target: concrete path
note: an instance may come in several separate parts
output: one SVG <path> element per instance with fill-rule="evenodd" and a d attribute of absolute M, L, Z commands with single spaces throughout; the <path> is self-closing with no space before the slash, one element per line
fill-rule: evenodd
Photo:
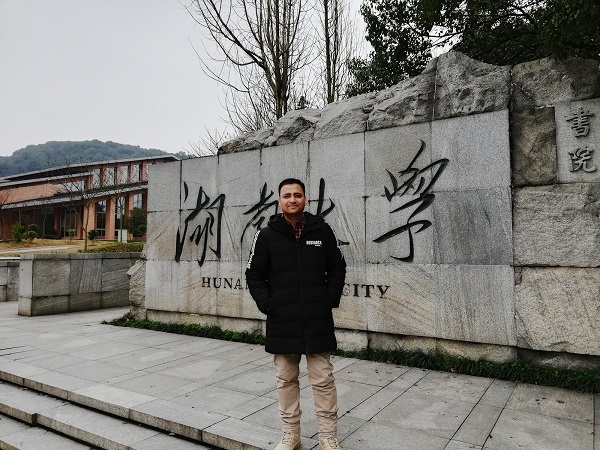
<path fill-rule="evenodd" d="M 75 245 L 67 245 L 63 246 L 53 246 L 39 247 L 23 248 L 19 248 L 4 250 L 0 251 L 0 255 L 5 254 L 16 254 L 36 252 L 40 251 L 44 251 L 63 250 L 78 247 Z"/>
<path fill-rule="evenodd" d="M 0 392 L 0 443 L 9 442 L 5 448 L 181 448 L 273 449 L 279 437 L 274 375 L 270 356 L 259 346 L 102 325 L 100 321 L 122 316 L 128 310 L 116 309 L 38 317 L 21 317 L 16 314 L 17 304 L 0 302 Z M 600 397 L 564 390 L 336 357 L 335 363 L 340 412 L 339 435 L 343 450 L 464 450 L 469 449 L 600 450 Z M 318 448 L 310 388 L 304 371 L 301 380 L 303 409 L 302 428 L 304 450 Z M 76 438 L 71 447 L 61 443 L 52 446 L 55 440 L 65 439 L 64 435 Z M 23 434 L 29 432 L 31 445 L 13 443 L 25 441 Z M 146 425 L 131 432 L 132 423 Z M 180 439 L 180 444 L 166 443 L 170 439 Z M 108 445 L 101 439 L 112 439 Z"/>

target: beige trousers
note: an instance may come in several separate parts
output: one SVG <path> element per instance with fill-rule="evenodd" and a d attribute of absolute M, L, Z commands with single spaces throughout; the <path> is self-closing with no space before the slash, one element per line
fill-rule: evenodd
<path fill-rule="evenodd" d="M 337 395 L 333 373 L 333 366 L 331 362 L 329 353 L 306 355 L 308 374 L 308 379 L 312 387 L 315 412 L 318 422 L 320 438 L 337 435 L 337 415 L 338 411 L 337 400 Z M 280 418 L 282 431 L 300 431 L 300 423 L 301 411 L 300 407 L 299 364 L 302 354 L 275 354 L 273 360 L 276 371 Z"/>

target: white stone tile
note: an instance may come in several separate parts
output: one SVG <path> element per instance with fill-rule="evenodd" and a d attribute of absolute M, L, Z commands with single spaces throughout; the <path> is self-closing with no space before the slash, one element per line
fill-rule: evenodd
<path fill-rule="evenodd" d="M 556 138 L 557 145 L 558 183 L 589 182 L 600 182 L 600 99 L 589 100 L 560 103 L 555 106 Z M 592 151 L 587 162 L 575 155 L 577 159 L 573 160 L 570 153 L 575 153 L 578 149 L 585 151 L 585 147 Z M 577 125 L 574 120 L 569 121 L 568 118 L 574 117 L 574 113 L 581 120 L 587 121 L 587 124 L 581 122 L 576 130 L 571 127 Z M 580 116 L 582 111 L 585 117 Z"/>
<path fill-rule="evenodd" d="M 433 188 L 433 192 L 442 191 L 450 191 L 470 189 L 487 189 L 497 187 L 509 187 L 511 182 L 510 171 L 510 156 L 508 110 L 494 112 L 434 121 L 432 125 L 432 160 L 437 161 L 443 158 L 449 159 L 448 165 Z"/>
<path fill-rule="evenodd" d="M 346 269 L 346 284 L 343 290 L 339 308 L 333 308 L 333 315 L 336 327 L 352 330 L 367 330 L 367 292 L 362 285 L 371 284 L 368 280 L 366 269 L 364 265 L 355 265 L 349 264 Z M 369 288 L 369 295 L 373 295 L 372 289 L 376 288 Z"/>
<path fill-rule="evenodd" d="M 421 124 L 390 128 L 365 133 L 365 164 L 366 196 L 373 196 L 384 195 L 384 189 L 393 190 L 391 183 L 390 173 L 395 177 L 400 185 L 410 180 L 410 175 L 401 175 L 400 172 L 409 169 L 423 169 L 431 163 L 431 123 Z M 430 180 L 430 169 L 422 174 Z M 415 178 L 415 188 L 417 188 L 421 175 Z M 419 151 L 424 143 L 423 150 Z"/>
<path fill-rule="evenodd" d="M 148 169 L 148 211 L 163 211 L 176 210 L 180 208 L 181 161 L 151 165 Z"/>
<path fill-rule="evenodd" d="M 373 289 L 374 295 L 367 299 L 367 312 L 368 330 L 378 332 L 395 334 L 436 337 L 437 287 L 438 270 L 436 265 L 406 264 L 380 264 L 367 266 L 367 280 L 376 287 Z"/>
<path fill-rule="evenodd" d="M 364 133 L 348 135 L 319 140 L 310 142 L 309 152 L 310 162 L 310 177 L 307 193 L 309 200 L 317 200 L 319 196 L 320 180 L 324 179 L 324 198 L 359 198 L 365 195 L 364 146 Z"/>
<path fill-rule="evenodd" d="M 225 201 L 227 206 L 244 206 L 252 204 L 253 193 L 259 193 L 263 185 L 261 178 L 260 167 L 260 150 L 253 150 L 230 154 L 219 155 L 218 173 L 217 184 L 218 192 L 210 193 L 210 196 L 225 195 Z"/>
<path fill-rule="evenodd" d="M 169 211 L 148 212 L 147 219 L 146 259 L 149 260 L 175 261 L 178 238 L 177 233 L 180 228 L 180 212 L 174 209 Z M 183 245 L 187 245 L 186 241 Z"/>
<path fill-rule="evenodd" d="M 439 290 L 440 294 L 437 315 L 437 337 L 464 341 L 506 345 L 516 345 L 514 282 L 514 269 L 510 266 L 439 265 Z"/>
<path fill-rule="evenodd" d="M 513 263 L 512 242 L 512 207 L 510 187 L 493 189 L 444 192 L 438 192 L 432 205 L 434 221 L 436 262 L 442 264 L 505 265 L 509 265 Z"/>
<path fill-rule="evenodd" d="M 600 355 L 600 331 L 598 327 L 600 320 L 600 310 L 598 306 L 600 279 L 600 268 L 571 268 L 545 267 L 530 268 L 526 267 L 521 270 L 520 281 L 515 288 L 518 344 L 522 347 L 555 352 L 567 352 L 591 355 Z"/>
<path fill-rule="evenodd" d="M 308 189 L 309 183 L 309 175 L 308 166 L 309 162 L 308 153 L 309 142 L 303 142 L 295 143 L 273 147 L 266 147 L 261 150 L 261 157 L 260 178 L 262 183 L 266 183 L 267 189 L 267 194 L 271 192 L 275 195 L 270 200 L 277 199 L 279 183 L 284 179 L 289 178 L 297 178 L 304 182 Z M 253 194 L 253 200 L 257 202 L 260 197 L 257 192 L 247 192 L 248 195 Z"/>
<path fill-rule="evenodd" d="M 174 299 L 176 307 L 170 310 L 194 314 L 204 314 L 215 315 L 217 310 L 217 290 L 214 286 L 221 283 L 218 273 L 219 263 L 212 261 L 206 262 L 201 266 L 195 261 L 183 261 L 179 263 L 178 280 L 178 294 Z"/>
<path fill-rule="evenodd" d="M 217 156 L 208 156 L 204 157 L 187 159 L 182 161 L 181 174 L 181 199 L 183 203 L 186 196 L 185 187 L 187 185 L 187 195 L 197 195 L 198 190 L 202 188 L 205 192 L 216 193 L 218 189 L 217 173 L 219 160 Z"/>
<path fill-rule="evenodd" d="M 145 305 L 146 309 L 173 311 L 178 297 L 178 280 L 180 267 L 181 263 L 178 264 L 173 261 L 148 260 L 146 266 L 145 297 Z"/>

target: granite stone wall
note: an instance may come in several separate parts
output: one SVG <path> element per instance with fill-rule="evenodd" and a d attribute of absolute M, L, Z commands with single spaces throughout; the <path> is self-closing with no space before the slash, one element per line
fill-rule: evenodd
<path fill-rule="evenodd" d="M 341 348 L 366 347 L 416 349 L 501 361 L 513 359 L 521 349 L 591 357 L 600 355 L 600 263 L 600 78 L 598 61 L 545 59 L 512 67 L 487 65 L 452 51 L 433 60 L 422 74 L 388 89 L 334 103 L 321 110 L 293 110 L 271 128 L 239 137 L 222 146 L 218 155 L 153 166 L 150 170 L 147 254 L 142 314 L 154 320 L 216 324 L 228 329 L 263 332 L 264 322 L 245 286 L 244 272 L 254 234 L 277 209 L 277 185 L 282 178 L 297 177 L 306 181 L 309 212 L 323 215 L 333 227 L 349 267 L 342 305 L 334 314 Z"/>
<path fill-rule="evenodd" d="M 139 253 L 77 253 L 73 254 L 43 254 L 21 255 L 19 268 L 18 315 L 34 316 L 106 308 L 129 305 L 129 279 L 126 273 L 139 257 Z"/>
<path fill-rule="evenodd" d="M 19 269 L 19 259 L 15 260 L 4 260 L 0 261 L 0 302 L 11 301 L 18 301 Z"/>

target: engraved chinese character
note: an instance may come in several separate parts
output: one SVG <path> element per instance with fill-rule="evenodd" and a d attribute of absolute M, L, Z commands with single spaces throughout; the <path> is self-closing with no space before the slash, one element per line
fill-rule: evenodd
<path fill-rule="evenodd" d="M 421 140 L 421 145 L 419 150 L 407 168 L 399 172 L 400 178 L 404 177 L 408 178 L 400 185 L 398 178 L 388 170 L 392 185 L 391 192 L 386 186 L 384 189 L 385 195 L 390 203 L 393 197 L 399 193 L 400 198 L 410 191 L 412 195 L 418 195 L 418 197 L 405 203 L 391 212 L 392 214 L 412 207 L 418 205 L 409 217 L 405 224 L 386 233 L 374 240 L 374 242 L 379 243 L 383 242 L 399 234 L 407 232 L 409 241 L 409 254 L 404 257 L 398 257 L 390 255 L 393 258 L 405 262 L 411 262 L 414 258 L 414 249 L 412 228 L 419 226 L 415 233 L 418 233 L 428 228 L 433 224 L 428 220 L 413 220 L 417 215 L 428 208 L 432 203 L 435 198 L 434 194 L 429 192 L 433 187 L 450 160 L 444 158 L 430 164 L 421 169 L 413 167 L 416 161 L 425 148 L 425 142 Z M 431 170 L 431 177 L 429 181 L 425 178 L 430 168 Z"/>
<path fill-rule="evenodd" d="M 189 225 L 195 221 L 201 212 L 206 212 L 202 217 L 205 220 L 198 220 L 199 223 L 189 237 L 189 241 L 194 243 L 197 246 L 202 245 L 201 257 L 197 260 L 201 267 L 205 261 L 207 249 L 210 249 L 220 260 L 221 248 L 221 226 L 225 197 L 224 193 L 218 196 L 211 203 L 211 198 L 204 192 L 201 186 L 196 199 L 196 204 L 194 209 L 185 219 L 183 233 L 180 226 L 177 231 L 175 261 L 179 262 L 181 257 L 187 236 Z M 216 233 L 216 243 L 215 248 L 208 246 L 208 241 L 209 235 L 214 237 Z M 184 202 L 187 201 L 189 193 L 187 183 L 184 182 Z M 217 208 L 212 210 L 209 208 Z"/>
<path fill-rule="evenodd" d="M 243 239 L 247 229 L 251 226 L 258 230 L 261 229 L 264 221 L 270 215 L 267 211 L 271 208 L 273 208 L 272 214 L 276 214 L 277 210 L 278 202 L 277 198 L 272 199 L 274 195 L 272 190 L 267 196 L 267 185 L 265 182 L 262 189 L 261 189 L 259 201 L 247 211 L 242 214 L 246 215 L 253 214 L 251 218 L 245 227 L 240 240 L 243 241 Z"/>
<path fill-rule="evenodd" d="M 582 107 L 578 107 L 575 111 L 571 110 L 571 115 L 565 118 L 567 121 L 571 122 L 571 127 L 574 131 L 575 137 L 583 137 L 587 136 L 590 130 L 590 126 L 589 117 L 595 115 L 588 110 L 587 111 Z"/>
<path fill-rule="evenodd" d="M 589 173 L 598 170 L 594 164 L 591 160 L 594 150 L 589 148 L 588 146 L 584 146 L 586 147 L 579 148 L 569 153 L 571 160 L 571 167 L 570 171 L 573 172 L 577 171 L 581 169 L 585 172 Z"/>

